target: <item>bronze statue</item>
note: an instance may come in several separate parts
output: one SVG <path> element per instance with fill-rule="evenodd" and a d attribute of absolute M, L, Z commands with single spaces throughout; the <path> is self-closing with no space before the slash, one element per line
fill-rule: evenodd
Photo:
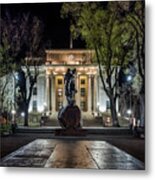
<path fill-rule="evenodd" d="M 75 102 L 74 98 L 75 94 L 76 92 L 77 94 L 77 91 L 75 87 L 75 83 L 76 69 L 70 70 L 72 69 L 68 69 L 66 73 L 64 78 L 65 90 L 65 96 L 66 94 L 67 101 L 69 105 L 73 105 Z"/>
<path fill-rule="evenodd" d="M 75 99 L 75 95 L 77 92 L 76 88 L 75 87 L 75 81 L 76 73 L 76 69 L 71 70 L 69 67 L 64 77 L 65 91 L 65 95 L 67 100 L 67 104 L 66 106 L 61 108 L 58 114 L 58 118 L 60 125 L 64 128 L 71 128 L 75 127 L 77 128 L 81 127 L 80 121 L 81 119 L 81 114 L 80 110 L 76 104 Z"/>

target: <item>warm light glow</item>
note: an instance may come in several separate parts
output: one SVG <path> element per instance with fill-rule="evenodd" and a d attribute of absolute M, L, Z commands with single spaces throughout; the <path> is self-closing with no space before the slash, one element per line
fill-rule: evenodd
<path fill-rule="evenodd" d="M 133 118 L 133 125 L 135 128 L 136 124 L 136 120 L 137 119 Z"/>
<path fill-rule="evenodd" d="M 16 114 L 16 111 L 14 110 L 11 111 L 12 114 Z"/>
<path fill-rule="evenodd" d="M 85 68 L 81 67 L 80 66 L 79 71 L 84 71 L 84 69 Z"/>
<path fill-rule="evenodd" d="M 51 74 L 50 70 L 47 70 L 46 73 L 48 75 L 50 75 Z"/>
<path fill-rule="evenodd" d="M 73 61 L 68 61 L 67 64 L 74 65 L 76 63 Z"/>
<path fill-rule="evenodd" d="M 57 67 L 59 68 L 55 68 L 55 72 L 61 72 L 66 71 L 64 67 Z"/>
<path fill-rule="evenodd" d="M 132 80 L 132 76 L 130 75 L 127 76 L 127 81 L 131 81 Z"/>
<path fill-rule="evenodd" d="M 94 116 L 97 117 L 98 113 L 96 112 L 95 111 Z"/>
<path fill-rule="evenodd" d="M 15 77 L 16 78 L 14 79 L 19 80 L 19 76 L 16 72 Z"/>
<path fill-rule="evenodd" d="M 107 117 L 106 121 L 108 122 L 106 123 L 110 123 L 111 119 L 110 121 L 110 117 Z"/>
<path fill-rule="evenodd" d="M 120 115 L 122 114 L 118 113 L 118 117 L 122 116 Z"/>
<path fill-rule="evenodd" d="M 59 73 L 53 72 L 53 75 L 57 75 Z"/>
<path fill-rule="evenodd" d="M 127 114 L 131 115 L 132 112 L 129 108 L 127 111 Z"/>
<path fill-rule="evenodd" d="M 22 111 L 21 116 L 24 117 L 25 115 L 24 111 L 23 113 Z"/>
<path fill-rule="evenodd" d="M 50 62 L 47 62 L 44 64 L 49 65 L 50 65 Z"/>
<path fill-rule="evenodd" d="M 39 106 L 38 108 L 38 112 L 43 112 L 44 111 L 44 107 L 43 106 Z"/>
<path fill-rule="evenodd" d="M 99 109 L 99 111 L 103 113 L 104 111 L 105 113 L 105 109 L 106 110 L 104 106 L 100 106 Z"/>
<path fill-rule="evenodd" d="M 99 104 L 101 103 L 97 102 L 97 106 L 101 105 Z"/>
<path fill-rule="evenodd" d="M 70 54 L 68 58 L 71 60 L 75 59 L 74 58 L 74 55 L 71 54 L 71 56 Z"/>

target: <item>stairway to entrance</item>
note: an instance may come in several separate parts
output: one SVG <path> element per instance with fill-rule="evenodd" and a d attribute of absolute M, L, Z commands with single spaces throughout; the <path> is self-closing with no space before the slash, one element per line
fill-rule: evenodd
<path fill-rule="evenodd" d="M 103 127 L 103 125 L 102 118 L 95 118 L 92 114 L 88 113 L 82 113 L 82 117 L 81 120 L 82 118 L 81 122 L 83 127 Z M 54 113 L 46 120 L 45 121 L 44 126 L 60 126 L 58 122 L 57 117 L 58 113 Z"/>

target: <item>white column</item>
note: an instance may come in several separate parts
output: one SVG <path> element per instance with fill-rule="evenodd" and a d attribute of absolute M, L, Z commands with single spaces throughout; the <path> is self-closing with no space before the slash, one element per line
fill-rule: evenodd
<path fill-rule="evenodd" d="M 80 108 L 80 83 L 79 85 L 80 81 L 79 83 L 80 79 L 79 81 L 79 75 L 77 75 L 76 80 L 76 85 L 77 83 L 76 87 L 77 91 L 76 96 L 76 103 Z"/>
<path fill-rule="evenodd" d="M 99 89 L 98 84 L 98 77 L 96 74 L 94 77 L 94 103 L 93 101 L 94 105 L 94 112 L 97 112 L 97 108 L 98 96 L 98 87 Z"/>
<path fill-rule="evenodd" d="M 48 113 L 49 111 L 49 96 L 50 88 L 49 90 L 50 84 L 49 85 L 50 81 L 49 75 L 46 75 L 46 97 L 45 95 L 46 99 L 46 109 Z"/>
<path fill-rule="evenodd" d="M 65 93 L 65 89 L 64 76 L 63 77 L 63 106 L 65 107 L 67 105 L 67 101 Z"/>
<path fill-rule="evenodd" d="M 50 114 L 52 110 L 52 86 L 51 88 L 52 84 L 52 75 L 50 75 L 49 78 L 49 110 Z"/>
<path fill-rule="evenodd" d="M 91 75 L 89 75 L 88 78 L 88 97 L 87 95 L 88 101 L 88 112 L 91 112 L 92 100 L 92 93 L 91 80 Z"/>
<path fill-rule="evenodd" d="M 52 97 L 51 95 L 52 101 L 51 100 L 52 104 L 52 113 L 55 112 L 56 108 L 55 104 L 56 105 L 55 89 L 55 77 L 53 74 L 52 79 Z"/>
<path fill-rule="evenodd" d="M 92 82 L 91 80 L 92 84 L 92 87 L 91 85 L 92 89 L 92 97 L 91 95 L 92 103 L 92 112 L 94 112 L 94 107 L 95 95 L 96 97 L 95 93 L 95 89 L 96 87 L 94 85 L 95 76 L 93 74 L 92 77 Z"/>

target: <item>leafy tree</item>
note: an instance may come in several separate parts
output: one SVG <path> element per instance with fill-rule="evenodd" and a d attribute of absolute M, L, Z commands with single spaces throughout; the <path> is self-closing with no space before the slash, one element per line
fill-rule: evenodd
<path fill-rule="evenodd" d="M 135 112 L 139 110 L 140 113 L 139 114 L 137 119 L 140 119 L 140 125 L 143 126 L 145 125 L 144 121 L 145 117 L 145 1 L 141 0 L 143 1 L 130 1 L 125 4 L 121 2 L 119 2 L 119 4 L 121 11 L 125 14 L 126 18 L 126 22 L 128 23 L 129 28 L 132 28 L 134 32 L 135 36 L 134 40 L 135 56 L 133 63 L 134 63 L 136 68 L 137 68 L 138 73 L 136 74 L 136 78 L 134 78 L 132 85 L 132 90 L 133 90 L 137 100 L 134 101 L 138 101 L 134 103 L 138 105 L 133 107 L 135 107 Z"/>
<path fill-rule="evenodd" d="M 145 1 L 139 1 L 141 2 L 137 2 L 131 3 L 131 10 L 127 17 L 128 22 L 134 30 L 136 34 L 135 40 L 136 42 L 136 58 L 138 67 L 138 71 L 141 78 L 141 83 L 139 95 L 140 107 L 140 118 L 141 124 L 139 125 L 144 126 L 145 124 L 144 120 L 145 118 Z"/>
<path fill-rule="evenodd" d="M 119 83 L 119 79 L 120 69 L 128 63 L 130 59 L 134 58 L 134 38 L 135 34 L 132 28 L 131 29 L 126 21 L 126 18 L 122 12 L 120 6 L 118 2 L 107 2 L 102 4 L 100 3 L 90 3 L 86 2 L 84 3 L 64 3 L 62 9 L 62 13 L 63 17 L 68 17 L 72 19 L 71 31 L 72 31 L 74 38 L 76 38 L 79 36 L 85 40 L 88 47 L 94 49 L 96 54 L 96 60 L 98 64 L 101 81 L 103 86 L 104 90 L 109 98 L 110 102 L 111 114 L 113 122 L 113 126 L 119 126 L 116 109 L 116 101 L 118 97 L 120 92 Z"/>

